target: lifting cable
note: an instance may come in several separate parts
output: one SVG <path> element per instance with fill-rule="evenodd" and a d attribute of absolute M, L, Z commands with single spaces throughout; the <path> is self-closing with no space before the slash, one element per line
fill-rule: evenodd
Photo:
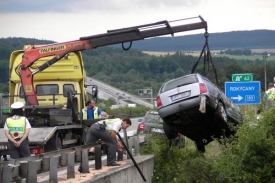
<path fill-rule="evenodd" d="M 218 81 L 217 72 L 215 66 L 214 66 L 210 50 L 208 43 L 208 39 L 209 35 L 207 29 L 208 28 L 205 28 L 205 32 L 204 34 L 205 40 L 205 44 L 201 52 L 198 60 L 193 66 L 191 73 L 192 74 L 194 73 L 199 62 L 202 56 L 203 53 L 204 57 L 204 72 L 205 70 L 205 66 L 207 62 L 208 68 L 208 72 L 209 70 L 209 60 L 211 63 L 212 67 L 214 71 L 217 87 L 218 85 Z"/>

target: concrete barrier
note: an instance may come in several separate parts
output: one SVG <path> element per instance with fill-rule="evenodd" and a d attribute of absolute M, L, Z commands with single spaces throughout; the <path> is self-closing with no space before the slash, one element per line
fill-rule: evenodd
<path fill-rule="evenodd" d="M 60 168 L 66 168 L 66 179 L 70 179 L 75 177 L 75 171 L 78 167 L 78 162 L 82 162 L 82 169 L 84 173 L 90 173 L 90 166 L 89 162 L 88 153 L 89 148 L 77 149 L 73 150 L 68 150 L 60 151 L 60 153 L 56 152 L 51 153 L 44 156 L 30 157 L 10 161 L 9 163 L 2 163 L 0 167 L 0 183 L 4 183 L 8 182 L 14 178 L 19 176 L 26 179 L 23 180 L 28 183 L 38 182 L 40 181 L 35 178 L 44 173 L 48 174 L 47 182 L 58 182 L 58 175 Z M 128 148 L 132 155 L 133 156 L 137 157 L 141 166 L 142 166 L 141 170 L 145 169 L 144 173 L 146 174 L 152 170 L 149 168 L 153 168 L 153 161 L 148 159 L 154 159 L 146 157 L 145 159 L 141 156 L 139 156 L 140 153 L 139 138 L 137 136 L 129 138 L 129 144 Z M 102 152 L 105 152 L 104 148 L 105 144 L 96 147 L 97 153 L 96 161 L 91 161 L 95 163 L 95 170 L 99 170 L 102 169 L 102 157 L 101 159 Z M 115 168 L 116 170 L 120 170 L 124 172 L 129 172 L 128 168 L 133 167 L 135 168 L 128 155 L 123 159 L 123 154 L 118 153 L 118 157 L 119 161 L 123 161 L 125 159 L 128 161 L 127 166 L 120 166 Z M 123 176 L 115 175 L 122 173 L 116 171 L 112 175 L 116 179 Z M 149 163 L 150 167 L 146 168 L 143 164 L 148 164 L 149 160 L 151 163 Z M 138 171 L 135 169 L 137 175 L 141 178 Z M 149 175 L 147 175 L 147 179 L 151 179 Z M 105 175 L 104 176 L 109 176 L 109 174 Z M 124 183 L 128 183 L 127 181 Z"/>

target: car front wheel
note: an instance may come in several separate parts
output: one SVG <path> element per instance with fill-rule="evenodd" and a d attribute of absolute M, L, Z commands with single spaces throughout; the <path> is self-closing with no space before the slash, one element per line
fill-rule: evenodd
<path fill-rule="evenodd" d="M 218 117 L 218 120 L 222 120 L 223 122 L 227 123 L 228 120 L 226 112 L 224 106 L 221 102 L 219 102 L 215 113 L 217 119 Z"/>

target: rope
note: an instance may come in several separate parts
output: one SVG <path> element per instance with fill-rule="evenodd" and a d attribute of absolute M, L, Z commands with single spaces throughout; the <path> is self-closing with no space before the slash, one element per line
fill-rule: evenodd
<path fill-rule="evenodd" d="M 204 32 L 205 40 L 205 45 L 204 45 L 199 57 L 199 58 L 195 64 L 193 66 L 191 73 L 192 75 L 195 72 L 196 68 L 199 63 L 200 60 L 203 54 L 204 58 L 204 70 L 205 72 L 206 63 L 208 67 L 208 72 L 209 70 L 209 63 L 210 65 L 209 60 L 211 63 L 212 67 L 214 71 L 216 82 L 217 86 L 218 85 L 218 81 L 217 72 L 213 62 L 209 46 L 208 41 L 209 33 L 208 35 L 207 28 L 205 34 Z"/>

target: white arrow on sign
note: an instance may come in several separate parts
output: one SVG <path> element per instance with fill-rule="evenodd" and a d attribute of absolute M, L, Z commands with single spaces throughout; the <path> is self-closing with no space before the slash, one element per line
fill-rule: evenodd
<path fill-rule="evenodd" d="M 243 97 L 239 95 L 236 97 L 231 97 L 231 99 L 240 101 L 241 99 L 242 101 Z"/>

